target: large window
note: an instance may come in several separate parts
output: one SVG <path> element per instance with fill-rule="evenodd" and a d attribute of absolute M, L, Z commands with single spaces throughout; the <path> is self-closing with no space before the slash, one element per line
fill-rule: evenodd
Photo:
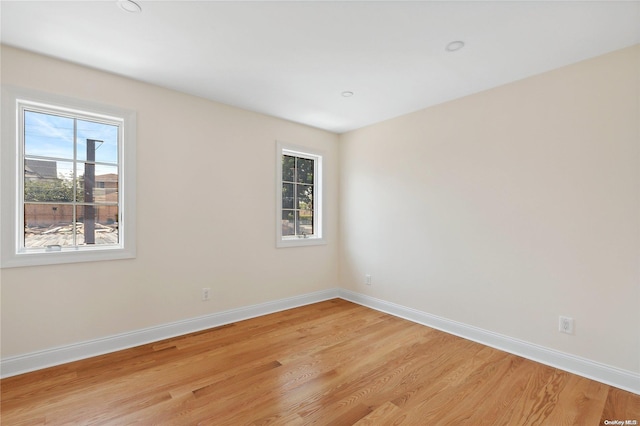
<path fill-rule="evenodd" d="M 278 171 L 277 192 L 277 246 L 282 247 L 319 244 L 324 243 L 322 228 L 322 155 L 307 149 L 295 147 L 278 143 L 277 156 Z"/>
<path fill-rule="evenodd" d="M 133 257 L 135 253 L 133 236 L 134 210 L 134 137 L 135 115 L 129 112 L 43 96 L 10 92 L 12 117 L 3 116 L 4 121 L 9 120 L 11 130 L 3 133 L 8 143 L 3 143 L 3 182 L 13 182 L 11 191 L 3 190 L 3 227 L 2 266 L 17 266 Z"/>

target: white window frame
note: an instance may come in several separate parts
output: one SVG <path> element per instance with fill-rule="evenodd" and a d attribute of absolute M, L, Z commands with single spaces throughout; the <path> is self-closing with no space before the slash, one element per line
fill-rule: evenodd
<path fill-rule="evenodd" d="M 0 267 L 4 268 L 134 258 L 136 254 L 136 202 L 136 112 L 119 108 L 16 87 L 2 85 L 2 143 L 0 151 L 0 164 L 2 168 L 0 175 L 0 199 L 2 203 L 0 211 Z M 21 246 L 24 240 L 23 209 L 24 160 L 21 112 L 24 106 L 39 107 L 61 111 L 83 118 L 99 118 L 121 121 L 118 152 L 119 180 L 119 191 L 118 244 L 101 246 L 63 247 L 58 251 L 25 249 Z"/>
<path fill-rule="evenodd" d="M 324 211 L 324 205 L 323 152 L 309 148 L 290 144 L 281 141 L 277 141 L 276 158 L 276 247 L 280 248 L 306 246 L 319 245 L 326 244 L 323 209 Z M 310 159 L 314 159 L 314 198 L 313 202 L 314 210 L 314 234 L 309 236 L 282 236 L 282 159 L 283 155 L 288 155 Z"/>

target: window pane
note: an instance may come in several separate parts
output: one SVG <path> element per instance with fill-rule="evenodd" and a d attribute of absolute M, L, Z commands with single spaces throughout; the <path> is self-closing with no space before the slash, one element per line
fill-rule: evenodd
<path fill-rule="evenodd" d="M 301 209 L 313 209 L 313 185 L 297 185 L 297 200 L 298 204 L 296 208 Z"/>
<path fill-rule="evenodd" d="M 325 244 L 326 240 L 323 236 L 321 203 L 322 183 L 320 178 L 322 174 L 322 156 L 310 150 L 277 142 L 277 148 L 280 155 L 275 158 L 278 167 L 282 166 L 282 171 L 276 184 L 277 191 L 276 195 L 283 200 L 276 205 L 277 224 L 277 232 L 276 247 L 292 247 Z"/>
<path fill-rule="evenodd" d="M 294 180 L 295 161 L 295 157 L 291 156 L 283 155 L 282 160 L 283 161 L 282 168 L 282 175 L 283 173 L 282 180 L 284 181 L 293 182 Z"/>
<path fill-rule="evenodd" d="M 24 176 L 24 200 L 30 202 L 74 202 L 73 163 L 62 161 L 25 159 Z"/>
<path fill-rule="evenodd" d="M 285 236 L 291 235 L 295 235 L 295 212 L 292 210 L 282 210 L 282 235 Z"/>
<path fill-rule="evenodd" d="M 313 184 L 314 165 L 314 161 L 310 159 L 298 158 L 297 163 L 297 182 L 302 183 Z"/>
<path fill-rule="evenodd" d="M 118 159 L 118 126 L 82 120 L 77 120 L 77 158 L 80 160 L 87 160 L 100 162 L 117 163 Z"/>
<path fill-rule="evenodd" d="M 296 215 L 298 223 L 298 235 L 313 235 L 313 212 L 310 210 L 299 210 L 301 211 L 296 211 Z"/>
<path fill-rule="evenodd" d="M 68 204 L 24 204 L 25 229 L 25 248 L 45 248 L 49 246 L 59 246 L 64 247 L 73 245 L 73 206 Z"/>
<path fill-rule="evenodd" d="M 78 184 L 80 187 L 79 192 L 81 196 L 78 201 L 97 203 L 118 203 L 118 168 L 114 166 L 95 165 L 91 163 L 78 163 Z"/>
<path fill-rule="evenodd" d="M 118 244 L 118 206 L 91 206 L 85 205 L 83 206 L 78 206 L 76 211 L 77 219 L 77 245 L 99 245 Z"/>
<path fill-rule="evenodd" d="M 283 183 L 282 190 L 282 209 L 294 209 L 294 192 L 295 184 Z"/>
<path fill-rule="evenodd" d="M 25 153 L 27 156 L 32 155 L 61 158 L 69 159 L 73 159 L 73 153 L 74 145 L 73 141 L 74 129 L 74 120 L 70 118 L 30 111 L 24 111 L 24 135 Z"/>

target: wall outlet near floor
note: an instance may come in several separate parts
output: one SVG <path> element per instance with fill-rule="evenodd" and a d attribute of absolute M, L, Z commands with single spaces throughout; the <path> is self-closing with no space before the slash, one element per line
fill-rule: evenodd
<path fill-rule="evenodd" d="M 564 316 L 560 316 L 559 319 L 559 331 L 563 333 L 569 334 L 573 334 L 574 330 L 574 322 L 573 318 L 568 317 Z"/>
<path fill-rule="evenodd" d="M 370 286 L 371 284 L 371 275 L 367 274 L 365 276 L 365 284 Z"/>
<path fill-rule="evenodd" d="M 200 300 L 205 301 L 211 300 L 210 299 L 210 288 L 202 288 L 202 294 L 201 292 L 202 299 Z"/>

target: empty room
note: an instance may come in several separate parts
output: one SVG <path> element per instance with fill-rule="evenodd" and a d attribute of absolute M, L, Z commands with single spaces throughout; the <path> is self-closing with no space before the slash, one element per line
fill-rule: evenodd
<path fill-rule="evenodd" d="M 2 425 L 638 425 L 640 415 L 640 1 L 56 1 L 0 1 L 1 148 L 0 153 L 0 418 Z"/>

